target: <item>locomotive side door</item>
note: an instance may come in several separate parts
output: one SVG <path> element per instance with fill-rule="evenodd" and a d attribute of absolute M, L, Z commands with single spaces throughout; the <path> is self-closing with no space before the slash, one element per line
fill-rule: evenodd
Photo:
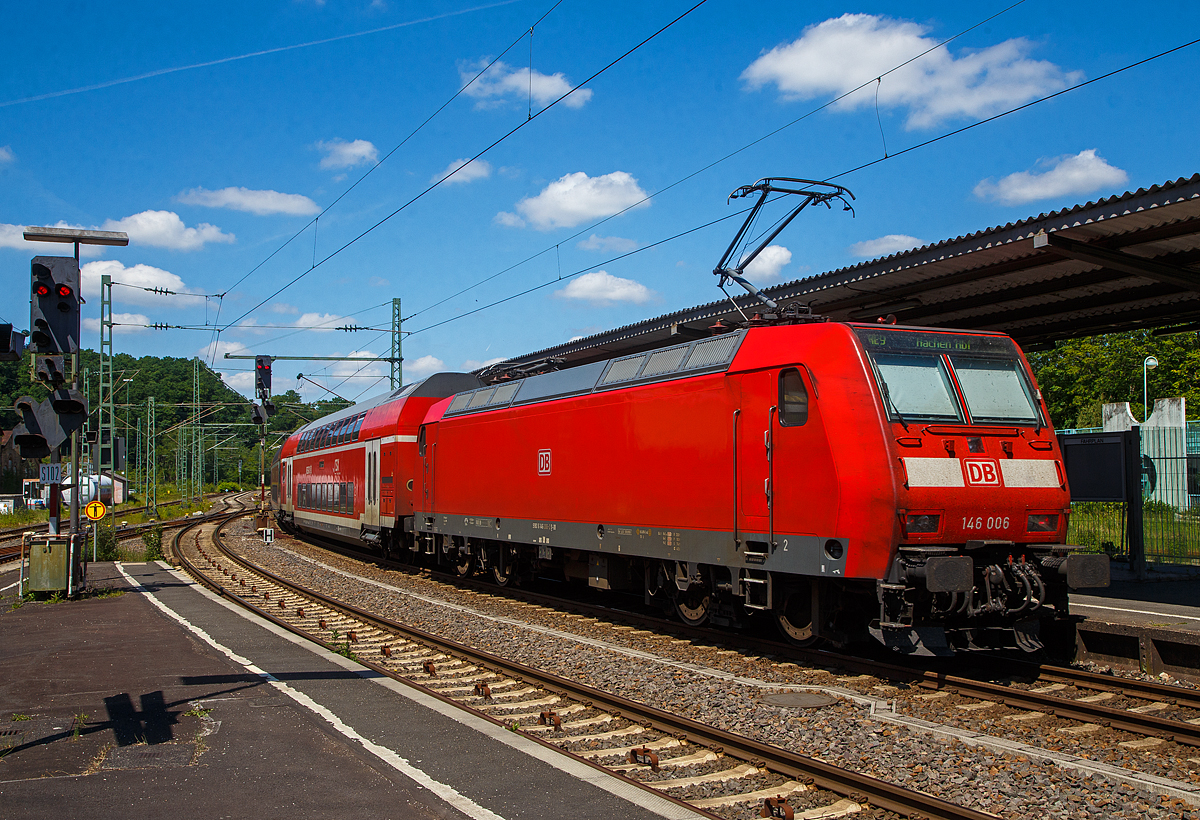
<path fill-rule="evenodd" d="M 741 405 L 734 422 L 736 426 L 735 465 L 737 487 L 738 531 L 743 542 L 757 542 L 751 551 L 763 551 L 770 529 L 770 471 L 770 449 L 773 416 L 777 411 L 775 398 L 776 370 L 742 374 L 740 381 Z"/>
<path fill-rule="evenodd" d="M 364 511 L 363 524 L 370 527 L 379 527 L 380 493 L 380 473 L 379 469 L 380 453 L 380 439 L 374 439 L 366 442 L 365 457 L 363 504 Z"/>

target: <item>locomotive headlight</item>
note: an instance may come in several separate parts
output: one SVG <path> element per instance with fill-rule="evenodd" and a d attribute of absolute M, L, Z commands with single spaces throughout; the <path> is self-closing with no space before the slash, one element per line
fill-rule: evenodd
<path fill-rule="evenodd" d="M 1027 519 L 1027 532 L 1057 532 L 1059 524 L 1059 514 L 1030 514 Z"/>
<path fill-rule="evenodd" d="M 940 524 L 940 515 L 932 514 L 910 514 L 905 516 L 905 532 L 908 534 L 930 534 L 938 532 Z"/>

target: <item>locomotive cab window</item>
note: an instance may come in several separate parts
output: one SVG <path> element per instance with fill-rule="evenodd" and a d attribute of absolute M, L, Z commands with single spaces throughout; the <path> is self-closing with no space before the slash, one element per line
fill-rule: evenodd
<path fill-rule="evenodd" d="M 891 414 L 910 420 L 914 419 L 957 422 L 963 421 L 943 359 L 935 354 L 884 354 L 876 353 L 873 357 L 886 405 Z"/>
<path fill-rule="evenodd" d="M 999 423 L 1036 424 L 1039 415 L 1031 388 L 1018 361 L 1014 359 L 1003 359 L 981 358 L 952 355 L 951 360 L 966 402 L 968 411 L 973 421 Z"/>
<path fill-rule="evenodd" d="M 801 426 L 805 424 L 808 418 L 809 396 L 799 371 L 793 368 L 781 371 L 779 378 L 779 398 L 778 402 L 780 424 L 784 426 Z"/>
<path fill-rule="evenodd" d="M 419 430 L 418 441 L 418 455 L 424 457 L 426 453 L 426 429 L 423 425 Z"/>

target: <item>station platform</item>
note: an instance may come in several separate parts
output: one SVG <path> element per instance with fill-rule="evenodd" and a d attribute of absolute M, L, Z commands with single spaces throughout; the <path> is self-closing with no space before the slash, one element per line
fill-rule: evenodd
<path fill-rule="evenodd" d="M 1071 612 L 1085 619 L 1077 627 L 1077 659 L 1125 669 L 1138 669 L 1157 675 L 1164 672 L 1174 677 L 1200 683 L 1200 572 L 1195 568 L 1177 568 L 1159 565 L 1148 568 L 1146 580 L 1134 580 L 1131 574 L 1119 564 L 1114 564 L 1113 579 L 1109 587 L 1070 594 Z"/>
<path fill-rule="evenodd" d="M 518 818 L 580 818 L 635 820 L 698 817 L 694 812 L 357 664 L 257 619 L 162 564 L 101 564 L 89 566 L 89 587 L 124 589 L 125 594 L 13 607 L 17 573 L 0 568 L 0 801 L 5 819 L 38 818 L 61 812 L 99 818 L 204 816 L 274 818 L 329 816 L 511 820 Z"/>

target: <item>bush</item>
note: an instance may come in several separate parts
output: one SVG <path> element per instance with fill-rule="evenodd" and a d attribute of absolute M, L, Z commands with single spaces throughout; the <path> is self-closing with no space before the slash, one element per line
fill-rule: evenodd
<path fill-rule="evenodd" d="M 163 556 L 162 548 L 163 528 L 161 524 L 157 525 L 142 535 L 142 539 L 145 546 L 145 561 L 161 560 Z"/>
<path fill-rule="evenodd" d="M 108 516 L 99 523 L 96 529 L 96 561 L 113 561 L 120 560 L 117 537 L 112 523 L 112 517 Z"/>
<path fill-rule="evenodd" d="M 240 491 L 241 487 L 236 482 L 224 481 L 219 484 L 217 488 L 217 492 L 233 492 Z"/>

